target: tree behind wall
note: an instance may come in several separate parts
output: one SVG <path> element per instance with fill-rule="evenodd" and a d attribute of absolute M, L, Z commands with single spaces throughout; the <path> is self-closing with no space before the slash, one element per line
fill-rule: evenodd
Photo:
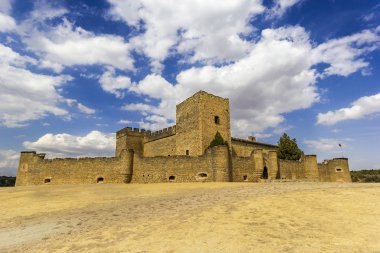
<path fill-rule="evenodd" d="M 227 141 L 225 141 L 219 132 L 217 132 L 214 138 L 211 142 L 208 148 L 213 148 L 211 147 L 222 145 L 227 145 L 228 147 L 228 145 Z"/>
<path fill-rule="evenodd" d="M 295 138 L 291 139 L 285 132 L 280 138 L 278 142 L 278 157 L 279 159 L 292 160 L 298 160 L 302 157 L 303 153 L 304 152 L 300 149 L 299 149 Z"/>

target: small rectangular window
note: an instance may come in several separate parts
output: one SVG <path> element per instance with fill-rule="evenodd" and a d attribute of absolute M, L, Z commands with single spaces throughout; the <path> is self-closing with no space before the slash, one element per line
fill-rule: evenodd
<path fill-rule="evenodd" d="M 214 119 L 215 124 L 220 124 L 220 120 L 219 116 L 215 116 Z"/>
<path fill-rule="evenodd" d="M 189 153 L 189 150 L 186 150 L 186 154 L 188 157 Z"/>

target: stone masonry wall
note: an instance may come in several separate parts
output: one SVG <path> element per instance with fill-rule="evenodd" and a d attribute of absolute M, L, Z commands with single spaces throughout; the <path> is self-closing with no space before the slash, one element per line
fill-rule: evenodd
<path fill-rule="evenodd" d="M 265 145 L 261 144 L 258 142 L 254 142 L 246 140 L 236 139 L 238 138 L 232 138 L 232 152 L 234 156 L 245 157 L 249 157 L 254 149 L 262 149 L 264 154 L 268 154 L 270 150 L 271 151 L 276 151 L 277 147 L 270 145 Z"/>
<path fill-rule="evenodd" d="M 346 158 L 335 158 L 331 160 L 325 160 L 322 164 L 318 164 L 318 169 L 319 173 L 320 181 L 327 182 L 352 182 L 349 170 L 348 159 Z"/>
<path fill-rule="evenodd" d="M 200 92 L 200 101 L 199 105 L 200 107 L 199 111 L 200 111 L 199 119 L 201 123 L 201 140 L 202 142 L 201 151 L 203 151 L 209 146 L 211 141 L 215 138 L 215 135 L 218 131 L 226 142 L 227 141 L 231 148 L 231 142 L 230 119 L 229 104 L 229 100 L 204 92 Z M 215 118 L 215 117 L 217 117 L 217 123 Z"/>
<path fill-rule="evenodd" d="M 300 180 L 315 181 L 320 181 L 319 174 L 317 167 L 317 160 L 315 155 L 306 155 L 300 161 L 296 161 L 286 160 L 279 159 L 279 173 L 281 179 Z"/>
<path fill-rule="evenodd" d="M 236 182 L 253 182 L 257 181 L 255 170 L 254 161 L 253 157 L 249 156 L 251 157 L 232 157 L 233 173 L 233 181 Z"/>
<path fill-rule="evenodd" d="M 170 136 L 159 139 L 153 141 L 145 142 L 144 145 L 144 156 L 148 157 L 159 156 L 172 156 L 176 154 L 176 135 L 171 135 L 173 136 Z"/>
<path fill-rule="evenodd" d="M 305 172 L 304 165 L 303 161 L 297 161 L 285 160 L 279 159 L 279 161 L 280 179 L 300 180 L 305 178 Z"/>
<path fill-rule="evenodd" d="M 201 127 L 199 119 L 200 110 L 199 105 L 199 95 L 194 95 L 181 103 L 176 106 L 176 155 L 185 155 L 187 149 L 190 156 L 197 156 L 202 155 L 204 150 L 202 150 L 201 143 Z"/>
<path fill-rule="evenodd" d="M 131 127 L 127 127 L 123 129 L 122 129 L 116 133 L 116 145 L 115 156 L 117 157 L 121 154 L 123 150 L 130 150 L 130 149 L 134 150 L 134 152 L 142 155 L 144 151 L 144 146 L 143 144 L 144 138 L 147 132 L 143 129 L 140 129 L 136 128 L 132 129 Z"/>
<path fill-rule="evenodd" d="M 50 184 L 91 184 L 98 183 L 98 181 L 101 177 L 103 183 L 125 183 L 129 181 L 132 173 L 130 165 L 132 156 L 129 152 L 126 151 L 119 157 L 78 158 L 51 159 L 44 159 L 44 154 L 37 154 L 34 152 L 25 152 L 21 153 L 19 168 L 16 181 L 16 186 L 27 185 Z"/>
<path fill-rule="evenodd" d="M 149 183 L 172 182 L 201 182 L 222 181 L 226 181 L 225 172 L 229 170 L 228 165 L 228 150 L 226 146 L 217 146 L 210 149 L 202 156 L 188 156 L 152 157 L 143 157 L 136 155 L 134 157 L 134 162 L 132 183 Z"/>

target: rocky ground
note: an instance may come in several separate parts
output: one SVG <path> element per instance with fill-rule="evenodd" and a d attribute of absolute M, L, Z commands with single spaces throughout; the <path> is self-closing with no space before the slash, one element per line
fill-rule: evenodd
<path fill-rule="evenodd" d="M 0 252 L 303 252 L 380 252 L 380 184 L 287 183 L 200 183 L 132 185 L 102 185 L 53 186 L 47 185 L 28 187 L 4 188 L 0 189 Z"/>

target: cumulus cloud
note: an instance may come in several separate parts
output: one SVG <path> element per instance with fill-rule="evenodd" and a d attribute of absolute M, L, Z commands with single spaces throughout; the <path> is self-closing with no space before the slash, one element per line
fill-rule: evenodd
<path fill-rule="evenodd" d="M 53 27 L 46 27 L 41 31 L 34 26 L 31 27 L 29 23 L 23 23 L 24 32 L 28 34 L 22 38 L 28 49 L 39 55 L 42 67 L 50 68 L 56 71 L 61 71 L 65 66 L 86 65 L 103 64 L 113 66 L 116 68 L 125 70 L 129 69 L 133 69 L 133 60 L 129 54 L 129 46 L 122 37 L 111 35 L 96 35 L 79 27 L 76 27 L 71 23 L 65 19 L 61 23 Z"/>
<path fill-rule="evenodd" d="M 365 31 L 341 38 L 333 39 L 321 44 L 314 49 L 311 56 L 316 63 L 326 63 L 330 65 L 323 71 L 322 76 L 336 75 L 347 76 L 359 70 L 367 68 L 370 64 L 362 57 L 380 47 L 380 40 L 379 31 L 373 30 L 363 30 Z"/>
<path fill-rule="evenodd" d="M 263 12 L 265 8 L 259 0 L 246 0 L 226 1 L 210 0 L 212 1 L 193 0 L 177 1 L 173 0 L 169 1 L 163 1 L 145 0 L 133 1 L 109 0 L 111 7 L 110 14 L 116 19 L 123 20 L 129 25 L 144 31 L 142 34 L 131 39 L 131 46 L 137 50 L 143 53 L 152 60 L 152 65 L 158 72 L 162 67 L 161 62 L 165 59 L 172 50 L 188 55 L 188 61 L 193 62 L 200 61 L 210 63 L 233 61 L 240 58 L 246 54 L 250 48 L 250 44 L 242 38 L 241 34 L 248 34 L 253 30 L 248 21 L 255 16 Z"/>
<path fill-rule="evenodd" d="M 268 14 L 270 18 L 274 18 L 282 16 L 289 8 L 297 4 L 298 3 L 302 1 L 300 0 L 277 0 L 274 2 L 274 6 L 268 11 Z"/>
<path fill-rule="evenodd" d="M 143 121 L 139 122 L 140 127 L 144 129 L 146 129 L 153 130 L 153 131 L 162 129 L 169 126 L 170 125 L 173 123 L 166 118 L 162 116 L 156 115 L 148 115 Z"/>
<path fill-rule="evenodd" d="M 16 27 L 16 23 L 14 19 L 12 17 L 5 14 L 1 12 L 0 13 L 0 32 L 6 32 L 14 30 Z"/>
<path fill-rule="evenodd" d="M 63 99 L 56 90 L 71 79 L 71 77 L 62 75 L 56 76 L 43 75 L 34 73 L 26 69 L 27 64 L 35 64 L 35 60 L 27 56 L 23 56 L 15 52 L 10 48 L 0 44 L 0 98 L 1 102 L 0 107 L 0 124 L 9 127 L 19 127 L 27 125 L 27 121 L 39 119 L 51 114 L 58 116 L 65 116 L 69 113 L 58 105 Z"/>
<path fill-rule="evenodd" d="M 83 113 L 88 114 L 95 114 L 96 110 L 83 105 L 84 104 L 78 103 L 78 110 Z"/>
<path fill-rule="evenodd" d="M 358 99 L 351 104 L 351 107 L 343 108 L 333 111 L 329 111 L 325 113 L 319 113 L 317 116 L 317 123 L 324 125 L 333 125 L 341 121 L 353 119 L 359 119 L 376 113 L 380 113 L 380 93 L 370 96 L 365 96 Z"/>
<path fill-rule="evenodd" d="M 234 133 L 242 136 L 252 132 L 259 132 L 269 127 L 275 127 L 283 121 L 282 113 L 308 107 L 314 102 L 318 100 L 318 94 L 314 85 L 316 78 L 315 71 L 311 69 L 312 63 L 307 56 L 312 49 L 308 41 L 308 34 L 300 26 L 275 30 L 263 30 L 262 39 L 252 47 L 250 54 L 233 64 L 220 67 L 208 66 L 188 69 L 182 72 L 176 77 L 177 82 L 174 86 L 156 74 L 148 76 L 133 87 L 132 91 L 160 100 L 158 106 L 147 104 L 130 104 L 123 107 L 127 110 L 137 110 L 145 112 L 148 117 L 152 115 L 164 116 L 167 120 L 175 120 L 175 104 L 186 98 L 199 90 L 203 90 L 231 99 L 232 122 Z"/>
<path fill-rule="evenodd" d="M 106 72 L 105 71 L 101 77 L 100 76 L 99 83 L 100 83 L 102 88 L 105 92 L 113 94 L 118 98 L 123 98 L 126 90 L 131 87 L 131 80 L 129 77 L 125 76 L 115 76 L 115 69 L 111 68 L 109 68 Z"/>
<path fill-rule="evenodd" d="M 49 133 L 44 135 L 37 140 L 33 142 L 29 141 L 24 142 L 23 145 L 26 149 L 33 150 L 40 152 L 45 152 L 50 158 L 59 157 L 68 157 L 73 156 L 78 157 L 89 156 L 87 157 L 100 156 L 112 156 L 114 152 L 115 148 L 115 135 L 113 134 L 96 131 L 92 131 L 86 135 L 82 136 L 77 136 L 65 133 L 57 134 L 53 134 Z"/>
<path fill-rule="evenodd" d="M 306 144 L 311 150 L 318 151 L 327 151 L 335 153 L 341 152 L 341 147 L 338 145 L 340 145 L 345 148 L 348 147 L 348 142 L 352 140 L 350 139 L 341 139 L 325 138 L 321 138 L 317 140 L 304 140 L 304 144 Z"/>
<path fill-rule="evenodd" d="M 244 57 L 228 65 L 195 67 L 180 72 L 176 78 L 176 83 L 170 83 L 162 77 L 156 74 L 148 75 L 141 81 L 129 87 L 128 90 L 156 99 L 159 103 L 142 103 L 125 105 L 123 109 L 140 111 L 147 117 L 154 115 L 163 116 L 169 120 L 175 120 L 175 104 L 181 101 L 199 90 L 203 90 L 224 97 L 230 98 L 232 126 L 235 135 L 242 136 L 253 133 L 259 133 L 268 128 L 275 128 L 285 120 L 282 114 L 296 110 L 307 108 L 319 100 L 319 95 L 316 85 L 318 78 L 324 78 L 330 75 L 340 75 L 345 76 L 361 69 L 367 65 L 361 56 L 370 50 L 377 48 L 379 38 L 375 31 L 367 30 L 354 35 L 326 42 L 320 45 L 315 45 L 310 41 L 308 33 L 301 26 L 275 28 L 262 30 L 260 40 L 252 44 L 250 52 Z M 315 66 L 321 63 L 327 63 L 325 68 L 319 72 Z M 333 57 L 338 50 L 341 56 Z"/>
<path fill-rule="evenodd" d="M 9 14 L 12 8 L 12 0 L 4 0 L 0 1 L 0 12 L 2 12 L 6 14 Z"/>
<path fill-rule="evenodd" d="M 0 175 L 3 176 L 15 176 L 17 171 L 18 163 L 20 154 L 17 151 L 9 149 L 8 150 L 0 149 Z"/>
<path fill-rule="evenodd" d="M 75 107 L 81 112 L 85 114 L 95 114 L 96 112 L 96 110 L 88 107 L 86 106 L 74 99 L 66 99 L 66 103 L 71 107 Z"/>
<path fill-rule="evenodd" d="M 121 124 L 129 124 L 133 122 L 129 120 L 128 120 L 120 120 L 116 123 Z"/>

